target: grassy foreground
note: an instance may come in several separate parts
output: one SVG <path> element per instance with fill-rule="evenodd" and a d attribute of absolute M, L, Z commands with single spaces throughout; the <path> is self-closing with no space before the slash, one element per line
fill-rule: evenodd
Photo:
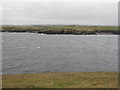
<path fill-rule="evenodd" d="M 2 80 L 3 88 L 117 88 L 118 86 L 118 73 L 116 72 L 66 72 L 62 73 L 47 73 L 31 74 L 24 74 L 8 75 L 3 75 Z"/>
<path fill-rule="evenodd" d="M 5 32 L 28 32 L 37 33 L 52 34 L 71 34 L 80 35 L 84 35 L 99 34 L 118 34 L 118 27 L 116 26 L 89 26 L 73 25 L 10 25 L 12 26 L 5 25 L 7 26 L 2 26 L 2 30 L 0 30 L 0 31 Z"/>

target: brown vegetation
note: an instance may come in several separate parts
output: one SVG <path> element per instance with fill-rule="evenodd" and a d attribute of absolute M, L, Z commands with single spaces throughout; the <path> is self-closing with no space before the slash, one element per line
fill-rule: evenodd
<path fill-rule="evenodd" d="M 31 74 L 24 74 L 8 75 L 3 75 L 3 79 L 2 84 L 3 84 L 3 88 L 117 88 L 118 86 L 118 73 L 116 72 L 63 72 L 65 73 L 61 72 L 63 73 L 47 73 Z"/>
<path fill-rule="evenodd" d="M 28 25 L 24 26 L 16 25 L 14 26 L 2 26 L 2 30 L 0 30 L 0 31 L 5 32 L 28 32 L 37 33 L 52 34 L 73 34 L 80 35 L 84 35 L 88 34 L 86 35 L 93 34 L 118 34 L 118 27 L 112 26 L 87 26 L 67 25 L 66 26 L 60 25 L 41 25 L 43 26 L 38 25 L 34 25 L 28 26 L 30 25 L 26 26 Z"/>

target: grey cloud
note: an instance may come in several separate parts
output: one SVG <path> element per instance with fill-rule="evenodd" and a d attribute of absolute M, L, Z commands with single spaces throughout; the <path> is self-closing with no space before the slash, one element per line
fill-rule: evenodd
<path fill-rule="evenodd" d="M 3 24 L 95 24 L 112 25 L 117 25 L 117 3 L 113 2 L 93 2 L 94 3 L 89 2 L 85 3 L 86 2 L 37 2 L 24 3 L 20 3 L 16 2 L 18 3 L 3 3 Z"/>

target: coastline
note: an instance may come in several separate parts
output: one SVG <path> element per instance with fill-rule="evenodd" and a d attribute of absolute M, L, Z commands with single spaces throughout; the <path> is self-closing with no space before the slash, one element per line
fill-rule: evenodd
<path fill-rule="evenodd" d="M 67 34 L 61 33 L 49 33 L 51 34 L 47 33 L 41 33 L 35 32 L 31 32 L 25 31 L 27 32 L 22 32 L 18 31 L 20 32 L 16 31 L 0 31 L 2 34 L 3 32 L 10 33 L 34 33 L 44 35 L 120 35 L 118 33 L 116 34 L 109 32 L 111 33 L 101 33 L 103 32 L 99 33 L 95 33 L 93 34 L 87 33 L 77 34 L 73 33 L 69 34 L 68 32 Z"/>
<path fill-rule="evenodd" d="M 20 74 L 6 75 L 2 75 L 2 80 L 3 88 L 117 88 L 118 86 L 118 72 L 63 72 L 59 73 L 56 72 L 52 73 L 36 73 Z M 116 27 L 111 27 L 103 26 L 105 27 L 95 26 L 3 26 L 2 30 L 0 30 L 0 32 L 8 32 L 13 33 L 11 32 L 22 33 L 33 33 L 53 35 L 91 35 L 118 35 L 118 28 Z"/>
<path fill-rule="evenodd" d="M 2 78 L 3 88 L 117 88 L 118 86 L 118 72 L 63 72 L 59 73 L 56 72 L 52 73 L 40 73 L 24 74 L 7 75 L 2 75 Z"/>
<path fill-rule="evenodd" d="M 69 35 L 73 34 L 71 35 L 117 35 L 119 34 L 118 29 L 118 27 L 116 26 L 84 26 L 68 25 L 64 26 L 54 25 L 50 25 L 52 26 L 48 25 L 38 26 L 40 25 L 36 26 L 38 25 L 32 25 L 24 26 L 26 25 L 21 26 L 17 25 L 13 25 L 11 26 L 0 26 L 2 27 L 0 31 L 1 32 L 13 32 L 20 33 L 18 32 L 23 33 L 21 32 L 26 33 L 24 32 L 31 33 L 46 34 L 52 35 L 53 34 L 61 35 L 62 34 Z"/>

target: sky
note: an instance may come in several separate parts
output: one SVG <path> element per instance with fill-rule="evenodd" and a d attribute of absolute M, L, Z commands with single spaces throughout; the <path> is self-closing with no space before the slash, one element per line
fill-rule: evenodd
<path fill-rule="evenodd" d="M 26 24 L 71 24 L 90 25 L 117 25 L 118 23 L 118 1 L 116 0 L 109 0 L 100 1 L 102 0 L 95 1 L 93 0 L 88 2 L 87 0 L 73 0 L 58 0 L 47 0 L 41 1 L 43 0 L 38 1 L 32 0 L 27 1 L 17 0 L 5 0 L 2 2 L 2 24 L 6 25 L 7 24 L 21 25 Z"/>

